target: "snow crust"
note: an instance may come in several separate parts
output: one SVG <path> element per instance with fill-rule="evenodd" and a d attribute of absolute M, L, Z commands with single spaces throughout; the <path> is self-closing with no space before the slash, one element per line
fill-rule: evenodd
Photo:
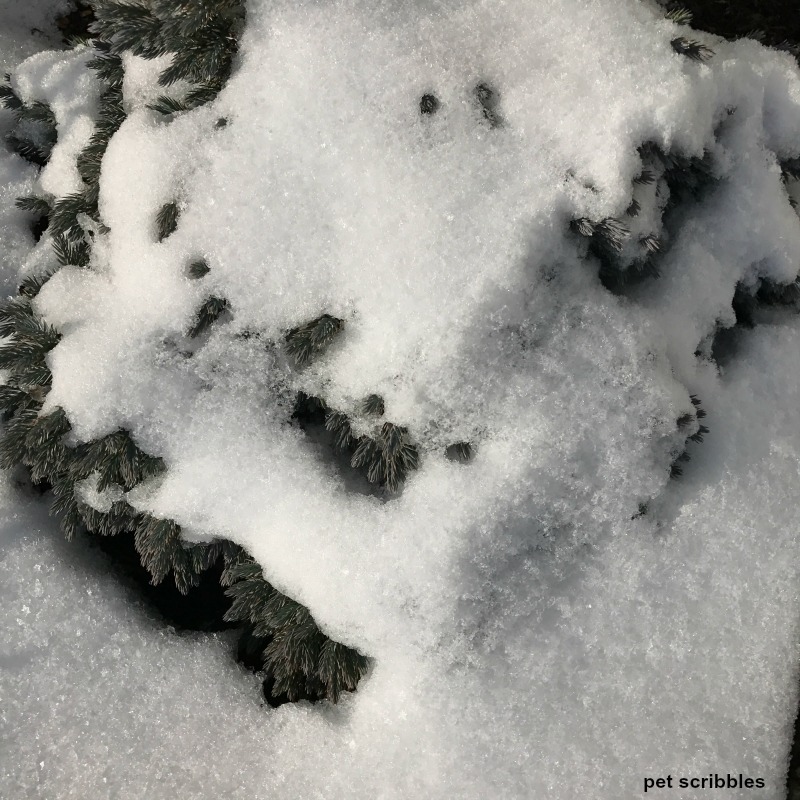
<path fill-rule="evenodd" d="M 110 143 L 102 168 L 100 210 L 111 233 L 98 238 L 91 271 L 65 267 L 44 286 L 36 307 L 65 336 L 49 357 L 55 380 L 47 404 L 65 408 L 78 440 L 124 428 L 170 467 L 165 478 L 128 494 L 134 506 L 175 519 L 194 537 L 225 536 L 249 548 L 275 586 L 307 605 L 326 632 L 375 658 L 374 670 L 340 709 L 292 707 L 240 724 L 242 750 L 262 752 L 272 772 L 249 775 L 250 797 L 633 797 L 649 774 L 743 772 L 768 780 L 763 797 L 780 797 L 795 693 L 800 547 L 793 527 L 800 447 L 795 404 L 800 373 L 797 319 L 779 316 L 746 336 L 725 370 L 709 358 L 708 341 L 720 322 L 732 325 L 734 287 L 767 277 L 784 284 L 797 276 L 800 226 L 782 183 L 777 160 L 800 156 L 800 79 L 790 58 L 750 43 L 710 42 L 717 54 L 707 67 L 677 55 L 669 43 L 681 30 L 646 3 L 616 0 L 373 3 L 253 0 L 235 74 L 215 103 L 168 121 L 146 108 L 155 72 L 130 61 L 124 89 L 130 116 Z M 622 299 L 605 290 L 570 219 L 623 217 L 642 164 L 636 149 L 647 140 L 688 156 L 710 151 L 717 185 L 672 232 L 661 229 L 663 200 L 651 195 L 633 231 L 663 236 L 669 245 L 659 277 Z M 290 419 L 292 396 L 299 389 L 322 396 L 369 431 L 358 404 L 370 393 L 384 397 L 387 419 L 407 427 L 422 453 L 421 467 L 394 499 L 357 490 Z M 345 319 L 344 330 L 325 354 L 301 371 L 285 357 L 283 334 L 325 313 Z M 44 93 L 74 121 L 76 133 L 56 147 L 55 165 L 74 159 L 95 91 L 54 80 Z M 692 450 L 681 484 L 669 480 L 670 465 L 686 440 L 675 420 L 692 410 L 690 394 L 700 394 L 712 433 Z M 228 299 L 233 316 L 194 344 L 186 336 L 198 307 L 211 295 Z M 154 220 L 162 205 L 175 199 L 182 209 L 177 232 L 158 243 Z M 492 127 L 475 98 L 481 83 L 497 92 L 499 124 Z M 469 465 L 447 461 L 445 447 L 470 440 L 477 454 Z M 212 269 L 199 282 L 187 279 L 186 266 L 202 256 Z M 435 115 L 419 115 L 420 97 L 430 92 L 441 102 Z M 72 181 L 65 166 L 49 184 L 56 193 Z M 24 64 L 21 75 L 34 75 L 44 56 Z"/>

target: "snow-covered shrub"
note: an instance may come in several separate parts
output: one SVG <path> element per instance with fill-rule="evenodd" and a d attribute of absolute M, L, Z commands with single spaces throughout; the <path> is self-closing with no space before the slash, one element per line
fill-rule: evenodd
<path fill-rule="evenodd" d="M 2 309 L 5 429 L 0 464 L 28 466 L 34 479 L 51 484 L 63 529 L 132 537 L 155 582 L 169 575 L 188 592 L 203 571 L 223 558 L 235 618 L 263 653 L 278 695 L 333 698 L 356 685 L 372 657 L 376 679 L 393 681 L 396 701 L 435 690 L 435 675 L 453 673 L 464 729 L 481 729 L 489 707 L 498 713 L 484 732 L 517 753 L 528 719 L 512 709 L 528 684 L 533 621 L 544 617 L 535 589 L 546 568 L 569 584 L 585 557 L 628 535 L 653 537 L 675 512 L 675 481 L 708 433 L 720 387 L 719 362 L 734 344 L 720 337 L 746 306 L 756 320 L 796 303 L 800 225 L 792 205 L 800 154 L 800 84 L 794 62 L 753 42 L 725 43 L 686 28 L 686 19 L 642 0 L 377 3 L 347 0 L 235 1 L 151 0 L 139 3 L 100 2 L 92 47 L 33 57 L 16 70 L 3 95 L 19 126 L 10 145 L 44 164 L 36 191 L 19 206 L 49 225 L 23 268 L 19 294 Z M 476 756 L 467 773 L 502 769 Z M 437 720 L 432 735 L 449 736 Z"/>
<path fill-rule="evenodd" d="M 68 193 L 56 190 L 41 196 L 19 197 L 17 207 L 32 214 L 38 229 L 44 220 L 57 264 L 34 272 L 21 282 L 18 298 L 5 305 L 0 331 L 13 341 L 0 358 L 11 377 L 2 389 L 2 400 L 8 419 L 0 457 L 7 468 L 21 462 L 30 469 L 33 481 L 48 483 L 55 497 L 52 510 L 60 516 L 63 532 L 71 538 L 80 526 L 103 536 L 130 535 L 155 584 L 171 573 L 179 590 L 184 593 L 198 584 L 201 573 L 224 559 L 223 585 L 231 587 L 232 604 L 226 616 L 230 620 L 246 622 L 243 645 L 251 650 L 261 644 L 271 698 L 329 697 L 335 701 L 342 689 L 353 689 L 367 665 L 364 656 L 323 636 L 306 609 L 284 596 L 263 579 L 260 568 L 237 547 L 225 540 L 185 547 L 176 522 L 141 512 L 129 504 L 123 494 L 164 471 L 164 461 L 140 450 L 125 427 L 73 447 L 61 440 L 73 427 L 61 406 L 48 413 L 41 409 L 53 378 L 45 359 L 62 335 L 37 317 L 31 302 L 58 267 L 89 268 L 95 235 L 106 230 L 98 208 L 101 164 L 110 140 L 127 116 L 123 102 L 124 69 L 120 54 L 127 51 L 152 58 L 172 52 L 174 61 L 160 74 L 159 84 L 193 83 L 180 101 L 163 97 L 153 106 L 166 115 L 207 103 L 213 99 L 227 80 L 244 12 L 241 2 L 155 4 L 152 10 L 137 5 L 109 4 L 100 7 L 93 54 L 80 49 L 78 65 L 96 73 L 97 120 L 93 134 L 68 169 L 78 170 L 80 191 Z M 16 121 L 5 141 L 16 153 L 42 168 L 49 162 L 57 139 L 56 116 L 47 101 L 24 102 L 9 81 L 0 88 L 0 96 Z M 226 301 L 211 297 L 202 304 L 187 335 L 197 338 L 225 310 Z M 167 202 L 156 217 L 159 242 L 176 230 L 178 207 Z M 96 496 L 112 493 L 106 502 L 87 503 L 81 487 L 88 480 Z M 188 270 L 193 278 L 202 277 L 205 265 L 196 261 Z M 291 340 L 299 344 L 306 333 L 298 331 Z M 54 72 L 63 60 L 58 54 Z"/>

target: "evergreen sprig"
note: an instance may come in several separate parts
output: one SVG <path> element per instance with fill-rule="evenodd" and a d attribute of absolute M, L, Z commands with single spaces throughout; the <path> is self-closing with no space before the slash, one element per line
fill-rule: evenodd
<path fill-rule="evenodd" d="M 138 519 L 134 536 L 135 547 L 143 565 L 150 573 L 153 584 L 158 584 L 172 571 L 177 588 L 183 595 L 199 583 L 200 575 L 208 566 L 205 549 L 201 546 L 184 546 L 180 534 L 181 528 L 174 521 L 155 517 L 148 514 L 141 514 Z"/>
<path fill-rule="evenodd" d="M 198 259 L 190 264 L 187 270 L 188 277 L 195 280 L 199 279 L 205 276 L 210 270 L 208 263 L 203 259 Z"/>
<path fill-rule="evenodd" d="M 572 221 L 571 228 L 581 235 L 593 239 L 594 243 L 619 254 L 623 248 L 625 241 L 630 237 L 630 229 L 617 218 L 609 217 L 596 222 L 586 218 L 579 218 Z"/>
<path fill-rule="evenodd" d="M 354 436 L 349 418 L 342 412 L 335 410 L 329 410 L 326 415 L 325 422 L 326 429 L 334 434 L 334 447 L 342 450 L 349 449 L 356 441 Z"/>
<path fill-rule="evenodd" d="M 85 267 L 89 265 L 91 249 L 88 242 L 84 240 L 74 241 L 63 235 L 53 236 L 53 247 L 58 263 L 62 266 L 71 266 Z"/>
<path fill-rule="evenodd" d="M 292 356 L 299 367 L 307 365 L 313 357 L 324 351 L 344 326 L 344 321 L 324 313 L 322 316 L 298 328 L 291 330 L 287 335 L 286 340 L 288 354 Z"/>
<path fill-rule="evenodd" d="M 8 384 L 2 384 L 0 387 L 0 408 L 5 419 L 10 418 L 20 406 L 32 399 L 29 393 L 18 387 Z"/>
<path fill-rule="evenodd" d="M 34 218 L 30 225 L 30 229 L 35 241 L 38 242 L 49 226 L 50 216 L 52 210 L 49 201 L 44 198 L 32 196 L 18 197 L 15 204 L 17 208 L 28 213 L 32 214 Z"/>
<path fill-rule="evenodd" d="M 650 254 L 655 254 L 661 252 L 662 248 L 662 242 L 660 238 L 654 234 L 645 234 L 640 237 L 639 240 L 640 245 Z"/>
<path fill-rule="evenodd" d="M 91 33 L 106 43 L 111 53 L 121 54 L 127 51 L 139 56 L 155 58 L 168 53 L 168 46 L 162 34 L 161 21 L 152 13 L 145 3 L 135 2 L 100 2 L 95 9 L 96 21 L 92 24 Z"/>
<path fill-rule="evenodd" d="M 54 238 L 63 237 L 75 243 L 82 241 L 85 237 L 85 230 L 79 219 L 80 215 L 86 215 L 91 218 L 96 219 L 99 188 L 95 185 L 88 187 L 81 192 L 71 194 L 59 199 L 54 205 L 51 213 L 49 231 Z"/>
<path fill-rule="evenodd" d="M 38 416 L 26 433 L 24 444 L 25 452 L 22 462 L 30 469 L 31 477 L 34 482 L 39 482 L 47 479 L 50 473 L 54 470 L 61 471 L 68 459 L 68 450 L 61 440 L 63 436 L 71 430 L 71 426 L 62 408 L 57 408 L 49 414 L 44 416 Z"/>
<path fill-rule="evenodd" d="M 168 202 L 162 206 L 158 213 L 156 218 L 157 236 L 159 242 L 169 237 L 177 228 L 180 211 L 178 204 L 175 202 Z"/>
<path fill-rule="evenodd" d="M 124 79 L 124 69 L 121 57 L 120 55 L 110 52 L 106 44 L 97 39 L 94 43 L 96 51 L 92 59 L 87 63 L 87 67 L 95 71 L 97 78 L 110 87 L 121 87 Z"/>
<path fill-rule="evenodd" d="M 229 305 L 227 299 L 212 296 L 205 301 L 199 309 L 196 315 L 194 324 L 190 329 L 188 334 L 191 339 L 201 335 L 229 309 Z"/>
<path fill-rule="evenodd" d="M 99 182 L 101 163 L 111 137 L 120 127 L 126 116 L 123 104 L 122 85 L 124 77 L 124 70 L 121 57 L 108 51 L 107 45 L 102 42 L 96 42 L 97 55 L 87 65 L 96 71 L 97 78 L 107 86 L 100 97 L 98 118 L 95 124 L 95 130 L 87 145 L 78 157 L 77 166 L 82 179 L 90 188 L 96 188 Z"/>
<path fill-rule="evenodd" d="M 699 199 L 705 191 L 715 183 L 713 155 L 710 151 L 704 151 L 703 156 L 686 156 L 679 153 L 666 151 L 650 140 L 639 147 L 639 153 L 643 163 L 650 169 L 661 175 L 669 188 L 670 196 L 665 211 L 669 210 L 680 202 Z"/>
<path fill-rule="evenodd" d="M 8 133 L 5 138 L 8 148 L 27 161 L 39 167 L 44 167 L 49 159 L 50 149 L 35 143 L 27 138 L 21 137 L 13 133 Z"/>
<path fill-rule="evenodd" d="M 677 53 L 700 63 L 704 63 L 710 60 L 714 55 L 714 51 L 710 48 L 698 41 L 681 36 L 671 40 L 672 47 Z"/>
<path fill-rule="evenodd" d="M 166 95 L 161 95 L 147 107 L 165 116 L 169 116 L 175 114 L 192 110 L 213 100 L 221 90 L 221 84 L 205 81 L 198 84 L 187 92 L 182 99 Z"/>
<path fill-rule="evenodd" d="M 166 469 L 162 459 L 148 455 L 137 446 L 127 431 L 120 430 L 102 438 L 76 446 L 70 465 L 71 476 L 76 480 L 85 479 L 94 473 L 98 473 L 97 490 L 101 492 L 112 486 L 120 486 L 123 490 L 128 491 L 143 481 L 161 474 Z"/>
<path fill-rule="evenodd" d="M 31 458 L 27 448 L 27 437 L 36 423 L 41 404 L 28 394 L 16 407 L 13 413 L 5 422 L 2 440 L 0 440 L 0 467 L 10 469 L 19 464 L 24 464 Z"/>
<path fill-rule="evenodd" d="M 24 109 L 24 103 L 17 93 L 16 93 L 11 84 L 11 74 L 5 74 L 4 78 L 4 82 L 0 84 L 0 102 L 5 108 L 18 113 Z"/>
<path fill-rule="evenodd" d="M 25 103 L 11 86 L 11 76 L 7 74 L 0 88 L 0 103 L 13 112 L 16 124 L 14 128 L 5 138 L 7 146 L 23 158 L 40 167 L 46 166 L 57 139 L 57 123 L 55 115 L 49 105 L 41 101 Z"/>
<path fill-rule="evenodd" d="M 52 376 L 45 360 L 46 354 L 55 347 L 60 339 L 60 334 L 51 326 L 43 322 L 32 310 L 30 297 L 19 297 L 0 305 L 0 336 L 9 337 L 0 346 L 0 369 L 7 369 L 11 374 L 7 382 L 20 388 L 46 386 L 50 384 Z"/>
<path fill-rule="evenodd" d="M 17 197 L 15 204 L 18 209 L 40 216 L 45 216 L 49 217 L 51 213 L 51 206 L 48 200 L 44 198 L 35 196 Z"/>
<path fill-rule="evenodd" d="M 385 412 L 385 407 L 383 398 L 376 394 L 371 394 L 363 400 L 361 406 L 361 410 L 363 414 L 374 416 L 382 416 Z"/>
<path fill-rule="evenodd" d="M 108 511 L 103 512 L 84 504 L 78 506 L 83 523 L 90 532 L 105 537 L 123 535 L 135 529 L 139 514 L 124 500 L 117 500 L 112 503 Z"/>
<path fill-rule="evenodd" d="M 166 116 L 177 113 L 190 110 L 191 106 L 179 99 L 164 95 L 161 95 L 153 102 L 147 105 L 148 108 L 161 114 Z"/>
<path fill-rule="evenodd" d="M 219 34 L 224 34 L 224 28 L 217 26 L 211 26 L 200 34 L 182 40 L 181 49 L 174 53 L 172 63 L 164 70 L 159 78 L 159 85 L 170 86 L 182 80 L 198 83 L 209 84 L 227 78 L 230 70 L 232 56 L 235 49 L 235 40 L 222 38 Z"/>
<path fill-rule="evenodd" d="M 296 394 L 291 417 L 302 424 L 325 424 L 328 407 L 324 399 L 316 396 L 305 394 L 307 393 L 301 391 Z"/>
<path fill-rule="evenodd" d="M 665 14 L 666 19 L 678 25 L 690 25 L 692 21 L 693 15 L 691 11 L 685 8 L 678 6 L 667 11 L 666 16 Z"/>
<path fill-rule="evenodd" d="M 97 20 L 92 29 L 95 35 L 105 42 L 111 53 L 120 54 L 127 51 L 146 58 L 153 58 L 170 53 L 173 57 L 172 62 L 162 73 L 159 79 L 160 85 L 169 86 L 182 80 L 206 85 L 205 94 L 210 100 L 229 76 L 244 18 L 244 4 L 239 0 L 152 0 L 148 3 L 103 2 L 96 10 Z"/>
<path fill-rule="evenodd" d="M 447 447 L 445 453 L 447 458 L 452 461 L 463 463 L 467 463 L 471 461 L 474 455 L 474 448 L 470 442 L 457 442 Z"/>
<path fill-rule="evenodd" d="M 690 461 L 691 457 L 686 446 L 689 442 L 696 443 L 702 443 L 710 429 L 699 421 L 707 416 L 706 412 L 702 407 L 702 403 L 697 395 L 690 395 L 690 401 L 692 405 L 692 410 L 683 413 L 677 420 L 677 428 L 682 432 L 696 424 L 694 432 L 686 437 L 684 449 L 674 459 L 670 467 L 670 477 L 676 479 L 682 476 L 683 472 L 682 464 Z"/>
<path fill-rule="evenodd" d="M 263 640 L 263 668 L 269 675 L 272 695 L 285 695 L 292 701 L 305 697 L 311 699 L 326 698 L 336 703 L 342 691 L 353 691 L 370 664 L 368 659 L 356 650 L 333 641 L 323 634 L 306 608 L 279 592 L 265 580 L 260 566 L 246 554 L 242 554 L 226 566 L 222 580 L 233 603 L 224 618 L 229 621 L 251 623 L 251 636 Z"/>
<path fill-rule="evenodd" d="M 359 439 L 351 460 L 351 465 L 356 468 L 365 468 L 368 481 L 385 487 L 393 494 L 400 489 L 410 471 L 417 469 L 419 464 L 419 451 L 412 441 L 407 428 L 386 421 L 374 437 L 364 436 Z"/>

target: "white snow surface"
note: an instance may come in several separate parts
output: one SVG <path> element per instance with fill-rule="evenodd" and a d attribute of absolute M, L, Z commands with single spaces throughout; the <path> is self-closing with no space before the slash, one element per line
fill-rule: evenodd
<path fill-rule="evenodd" d="M 484 608 L 498 646 L 473 649 L 470 663 L 431 663 L 426 674 L 409 674 L 384 657 L 356 692 L 337 705 L 258 707 L 257 680 L 237 667 L 217 637 L 177 635 L 142 613 L 100 561 L 87 563 L 78 543 L 63 544 L 42 511 L 4 487 L 0 550 L 0 795 L 11 798 L 107 798 L 319 798 L 586 797 L 607 800 L 640 796 L 646 776 L 702 777 L 713 771 L 764 778 L 766 789 L 716 792 L 721 797 L 783 798 L 786 757 L 795 701 L 798 627 L 796 505 L 798 435 L 794 411 L 774 399 L 796 395 L 800 373 L 800 326 L 763 326 L 748 335 L 739 361 L 721 383 L 712 423 L 727 434 L 698 452 L 660 530 L 654 534 L 637 525 L 624 526 L 601 547 L 585 548 L 580 560 L 542 554 L 511 565 Z M 704 798 L 709 790 L 664 791 L 647 792 L 654 797 Z"/>
<path fill-rule="evenodd" d="M 174 770 L 208 777 L 180 796 L 513 798 L 638 797 L 646 776 L 744 773 L 767 780 L 767 789 L 726 795 L 781 798 L 796 691 L 799 544 L 794 523 L 800 446 L 797 412 L 800 330 L 796 316 L 776 314 L 745 334 L 723 369 L 706 357 L 717 322 L 731 324 L 735 284 L 797 276 L 800 230 L 776 161 L 800 155 L 800 78 L 794 61 L 751 42 L 729 44 L 692 32 L 717 50 L 707 67 L 675 54 L 669 40 L 685 32 L 640 0 L 332 2 L 253 0 L 235 73 L 216 102 L 169 122 L 146 108 L 154 74 L 131 59 L 125 89 L 130 116 L 112 140 L 103 163 L 100 208 L 111 233 L 97 238 L 92 269 L 63 268 L 42 290 L 36 308 L 65 335 L 49 358 L 55 379 L 47 404 L 65 408 L 76 439 L 87 440 L 123 427 L 169 466 L 166 478 L 128 493 L 136 507 L 176 519 L 192 538 L 226 537 L 248 547 L 275 586 L 308 606 L 325 632 L 374 658 L 373 670 L 339 708 L 298 706 L 256 713 L 237 691 L 218 686 L 210 693 L 248 768 L 237 772 L 214 747 L 220 727 L 194 725 L 193 753 L 169 746 L 161 784 L 106 768 L 131 746 L 113 733 L 100 760 L 82 740 L 50 753 L 59 775 L 89 789 L 78 795 L 61 779 L 55 796 L 101 796 L 114 785 L 124 797 L 174 797 Z M 717 183 L 674 232 L 663 232 L 655 196 L 636 221 L 636 233 L 662 233 L 670 246 L 660 276 L 621 299 L 603 288 L 570 219 L 623 217 L 641 164 L 636 147 L 649 140 L 690 156 L 711 150 Z M 387 419 L 407 427 L 421 451 L 421 465 L 394 499 L 358 491 L 289 418 L 294 392 L 318 393 L 370 431 L 357 406 L 370 393 L 384 397 Z M 301 371 L 282 352 L 284 332 L 327 312 L 345 320 L 345 328 L 325 354 Z M 679 482 L 669 480 L 670 464 L 685 442 L 675 420 L 692 409 L 689 393 L 701 396 L 711 430 Z M 199 305 L 212 294 L 229 300 L 233 317 L 194 344 L 185 336 Z M 42 667 L 16 669 L 12 658 L 10 714 L 19 720 L 37 700 Z M 74 122 L 91 107 L 94 90 L 53 80 L 43 96 Z M 175 715 L 160 713 L 158 682 L 143 682 L 135 704 L 166 740 Z M 158 244 L 154 220 L 162 204 L 176 199 L 182 211 L 177 232 Z M 92 720 L 88 669 L 64 711 L 69 720 Z M 51 555 L 32 543 L 6 561 L 12 580 Z M 490 127 L 473 96 L 481 82 L 498 92 L 500 126 Z M 40 728 L 15 736 L 8 763 L 29 763 Z M 469 465 L 449 462 L 443 450 L 458 440 L 473 442 L 477 455 Z M 170 671 L 164 640 L 142 668 Z M 202 256 L 212 269 L 200 282 L 186 278 L 187 265 Z M 37 796 L 39 777 L 17 770 L 23 796 Z M 436 114 L 420 116 L 418 99 L 430 92 L 442 102 Z M 56 599 L 33 629 L 68 612 Z M 181 682 L 170 679 L 169 702 L 182 709 Z M 147 725 L 133 746 L 146 766 Z M 83 128 L 56 148 L 73 155 Z M 80 605 L 93 620 L 107 613 L 88 600 Z M 98 640 L 83 645 L 90 664 Z M 19 74 L 34 75 L 44 55 Z"/>

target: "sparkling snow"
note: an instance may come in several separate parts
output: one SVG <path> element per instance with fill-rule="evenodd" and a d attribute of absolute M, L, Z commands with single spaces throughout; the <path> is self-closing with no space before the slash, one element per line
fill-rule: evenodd
<path fill-rule="evenodd" d="M 89 439 L 123 427 L 170 468 L 165 478 L 128 495 L 137 507 L 175 519 L 193 536 L 222 535 L 248 547 L 277 587 L 307 605 L 326 632 L 374 658 L 374 669 L 342 705 L 258 710 L 251 679 L 221 658 L 218 643 L 171 639 L 144 623 L 101 582 L 97 600 L 84 595 L 94 580 L 56 568 L 66 549 L 38 540 L 10 546 L 3 564 L 10 668 L 3 675 L 3 724 L 15 732 L 3 761 L 22 796 L 247 797 L 617 798 L 639 796 L 645 777 L 741 772 L 768 782 L 760 797 L 781 798 L 796 694 L 799 544 L 795 524 L 800 438 L 796 407 L 800 378 L 798 316 L 778 313 L 746 332 L 723 369 L 703 355 L 718 324 L 732 325 L 734 287 L 767 277 L 784 284 L 797 276 L 800 222 L 789 204 L 776 161 L 800 155 L 800 76 L 792 59 L 749 42 L 732 45 L 693 32 L 717 51 L 707 67 L 675 54 L 669 40 L 685 32 L 639 0 L 369 3 L 253 0 L 235 75 L 215 103 L 169 121 L 146 108 L 155 73 L 130 59 L 125 89 L 130 116 L 112 140 L 102 166 L 100 209 L 110 233 L 98 240 L 91 271 L 65 267 L 44 287 L 36 306 L 65 336 L 49 357 L 55 380 L 47 404 L 65 408 L 77 438 Z M 672 232 L 661 230 L 661 201 L 648 191 L 634 234 L 662 235 L 668 245 L 660 274 L 621 299 L 603 288 L 570 219 L 624 217 L 641 163 L 636 149 L 648 140 L 688 156 L 710 151 L 717 183 Z M 289 418 L 294 391 L 319 393 L 369 431 L 358 405 L 369 393 L 383 396 L 388 420 L 408 427 L 422 462 L 397 498 L 358 493 Z M 74 133 L 56 148 L 50 192 L 64 193 L 96 89 L 54 79 L 42 89 Z M 279 346 L 285 332 L 327 312 L 345 320 L 345 328 L 322 357 L 298 371 Z M 686 437 L 675 420 L 692 409 L 690 394 L 700 395 L 710 431 L 677 482 L 668 473 Z M 233 316 L 190 347 L 186 335 L 198 307 L 211 295 L 228 299 Z M 164 203 L 176 200 L 182 211 L 176 233 L 157 243 L 154 218 Z M 18 70 L 23 96 L 40 83 L 43 53 Z M 498 125 L 491 126 L 475 97 L 481 83 L 496 91 Z M 477 454 L 469 465 L 446 460 L 446 446 L 470 440 Z M 42 562 L 54 588 L 32 599 L 32 565 Z M 45 654 L 22 664 L 19 652 L 54 628 Z M 199 282 L 186 279 L 186 266 L 202 256 L 212 270 Z M 60 75 L 78 75 L 79 53 L 61 57 Z M 419 115 L 421 96 L 438 97 L 436 114 Z M 125 630 L 118 656 L 106 644 L 116 629 Z M 35 773 L 44 747 L 49 773 Z M 42 608 L 29 622 L 21 607 Z M 90 635 L 73 635 L 84 618 Z"/>

